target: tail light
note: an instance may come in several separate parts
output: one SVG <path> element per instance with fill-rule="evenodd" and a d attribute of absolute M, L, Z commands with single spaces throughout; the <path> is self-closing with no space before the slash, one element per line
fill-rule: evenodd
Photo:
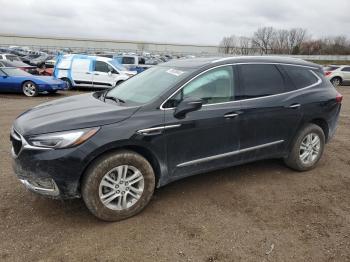
<path fill-rule="evenodd" d="M 331 71 L 328 71 L 324 72 L 325 76 L 329 76 L 332 72 Z"/>
<path fill-rule="evenodd" d="M 341 103 L 343 99 L 343 96 L 339 93 L 337 93 L 336 97 L 336 101 L 337 103 Z"/>

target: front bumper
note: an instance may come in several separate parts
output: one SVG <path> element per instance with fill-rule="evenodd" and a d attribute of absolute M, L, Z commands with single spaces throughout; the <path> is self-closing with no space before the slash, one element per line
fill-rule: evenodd
<path fill-rule="evenodd" d="M 25 138 L 15 131 L 11 133 L 13 168 L 14 172 L 21 182 L 31 191 L 48 197 L 64 199 L 80 197 L 80 178 L 86 166 L 83 160 L 85 156 L 84 150 L 79 150 L 79 148 L 75 148 L 56 150 L 50 150 L 46 149 L 40 150 L 31 146 L 26 142 Z"/>

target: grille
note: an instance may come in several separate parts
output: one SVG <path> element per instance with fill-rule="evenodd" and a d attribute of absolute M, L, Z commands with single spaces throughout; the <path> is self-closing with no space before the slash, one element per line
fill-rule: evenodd
<path fill-rule="evenodd" d="M 22 141 L 20 135 L 13 129 L 12 128 L 10 139 L 12 143 L 13 151 L 17 156 L 20 151 L 22 147 Z"/>

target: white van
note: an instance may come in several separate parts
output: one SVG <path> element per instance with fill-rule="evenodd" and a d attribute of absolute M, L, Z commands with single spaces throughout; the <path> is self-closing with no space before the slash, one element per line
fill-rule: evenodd
<path fill-rule="evenodd" d="M 81 86 L 99 88 L 111 88 L 126 80 L 130 77 L 134 76 L 137 72 L 129 71 L 114 59 L 96 56 L 78 55 L 63 55 L 58 57 L 53 74 L 54 77 L 64 80 L 66 82 L 69 89 Z"/>

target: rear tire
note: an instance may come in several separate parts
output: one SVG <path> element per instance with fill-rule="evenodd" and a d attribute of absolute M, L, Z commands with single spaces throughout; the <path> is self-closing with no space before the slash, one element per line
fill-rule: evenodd
<path fill-rule="evenodd" d="M 22 90 L 24 94 L 25 95 L 29 97 L 33 97 L 38 95 L 39 91 L 38 93 L 38 88 L 36 84 L 34 82 L 30 81 L 27 81 L 22 84 Z"/>
<path fill-rule="evenodd" d="M 342 79 L 339 77 L 335 77 L 330 80 L 331 82 L 334 87 L 341 86 L 342 84 Z"/>
<path fill-rule="evenodd" d="M 97 159 L 88 169 L 82 181 L 82 197 L 86 205 L 90 212 L 100 219 L 107 221 L 119 221 L 133 216 L 142 211 L 149 202 L 153 194 L 155 186 L 155 177 L 153 169 L 149 162 L 142 156 L 134 152 L 126 150 L 119 151 L 107 154 Z"/>
<path fill-rule="evenodd" d="M 289 167 L 295 170 L 300 171 L 307 171 L 315 168 L 323 153 L 325 142 L 325 136 L 322 128 L 317 125 L 313 124 L 308 124 L 301 129 L 296 136 L 293 142 L 292 148 L 290 152 L 288 157 L 284 159 L 285 164 Z"/>

